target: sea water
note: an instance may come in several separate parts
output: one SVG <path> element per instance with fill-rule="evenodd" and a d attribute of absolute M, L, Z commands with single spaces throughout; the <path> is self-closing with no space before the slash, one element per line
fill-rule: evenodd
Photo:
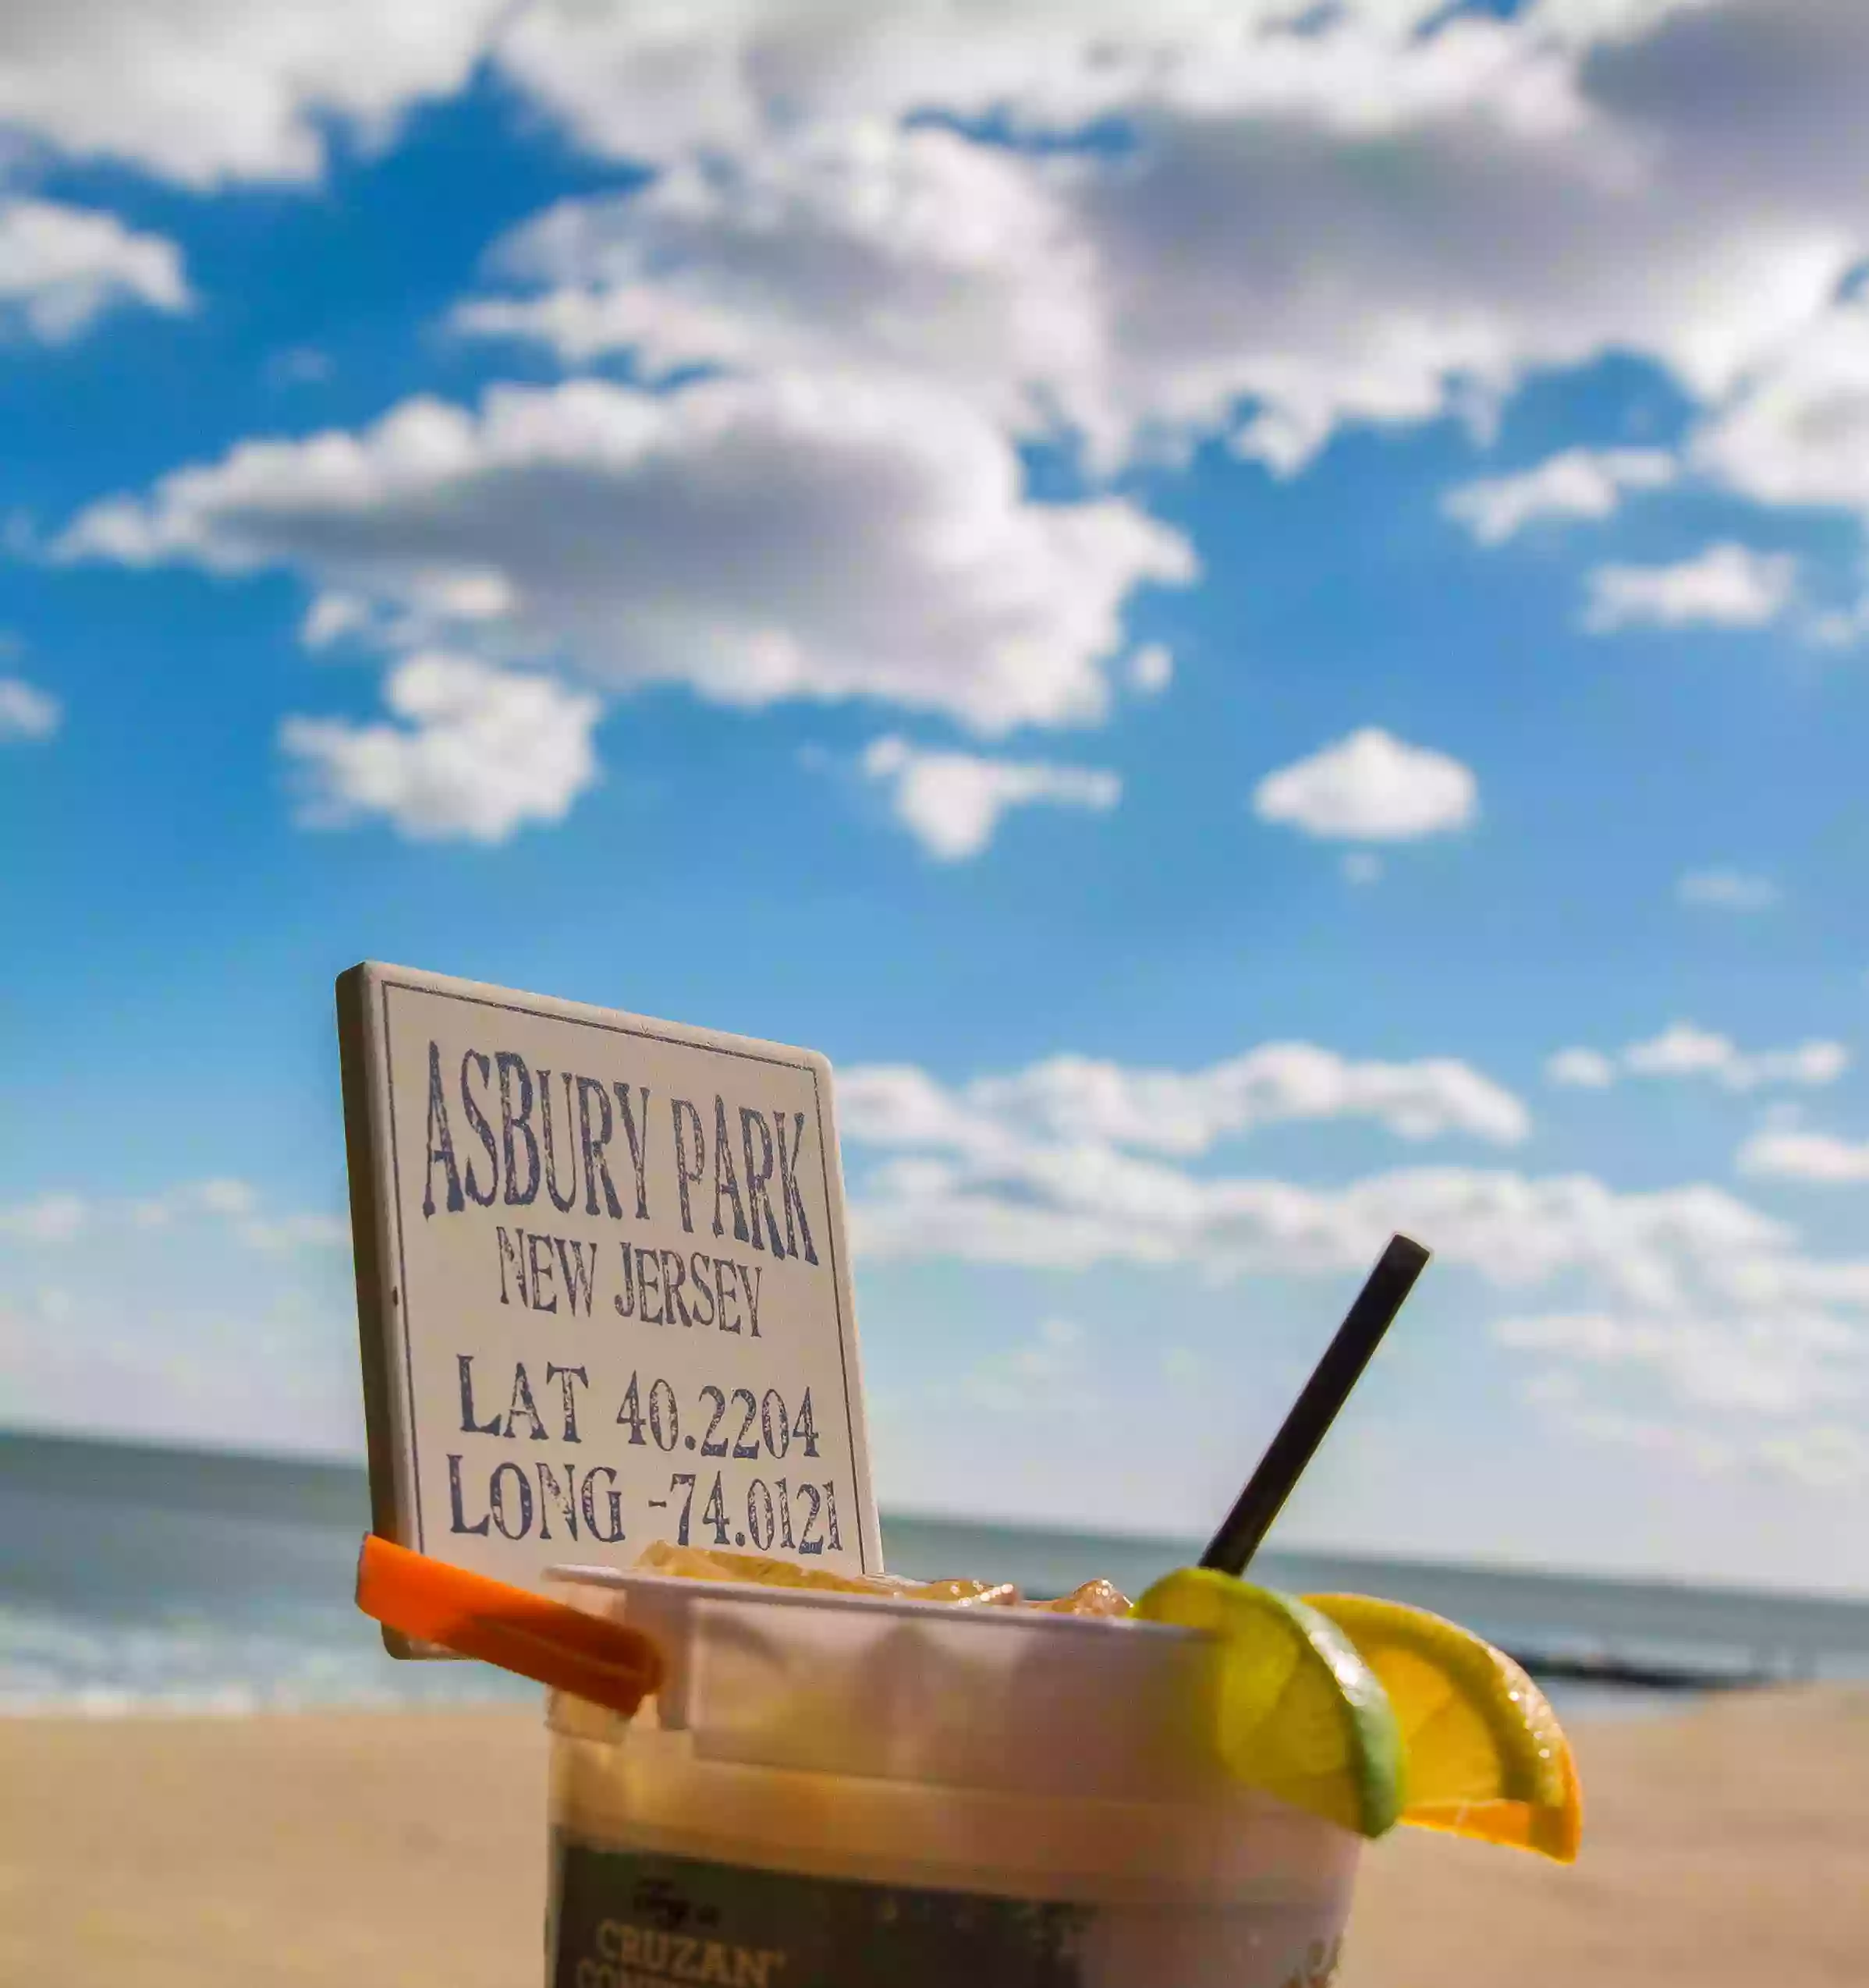
<path fill-rule="evenodd" d="M 0 1434 L 0 1713 L 254 1710 L 507 1699 L 537 1704 L 537 1687 L 480 1664 L 395 1663 L 352 1602 L 356 1549 L 370 1516 L 361 1467 L 141 1448 L 59 1437 Z M 1562 1657 L 1603 1653 L 1714 1674 L 1762 1668 L 1793 1675 L 1869 1675 L 1869 1603 L 1269 1550 L 1254 1563 L 1254 1578 L 1293 1592 L 1357 1591 L 1411 1601 L 1459 1620 L 1514 1651 Z M 1058 1593 L 1101 1574 L 1132 1593 L 1199 1554 L 1197 1541 L 1079 1536 L 1014 1526 L 885 1515 L 885 1563 L 908 1571 L 1013 1580 L 1034 1594 Z M 1666 1708 L 1674 1695 L 1558 1683 L 1551 1695 L 1566 1713 Z"/>

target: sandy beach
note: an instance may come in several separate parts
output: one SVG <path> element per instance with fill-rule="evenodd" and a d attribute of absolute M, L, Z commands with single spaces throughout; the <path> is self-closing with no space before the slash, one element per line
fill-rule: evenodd
<path fill-rule="evenodd" d="M 544 1745 L 536 1721 L 523 1712 L 288 1714 L 258 1718 L 0 1720 L 0 1979 L 44 1988 L 530 1988 L 540 1980 Z M 1589 1804 L 1584 1860 L 1573 1871 L 1404 1830 L 1372 1852 L 1361 1889 L 1342 1988 L 1648 1988 L 1676 1983 L 1701 1988 L 1855 1988 L 1869 1942 L 1869 1689 L 1777 1693 L 1715 1702 L 1679 1717 L 1582 1725 L 1576 1735 Z"/>

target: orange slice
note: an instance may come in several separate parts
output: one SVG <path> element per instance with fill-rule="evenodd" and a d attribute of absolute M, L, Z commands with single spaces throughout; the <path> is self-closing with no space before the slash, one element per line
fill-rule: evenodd
<path fill-rule="evenodd" d="M 1380 1680 L 1399 1722 L 1406 1754 L 1403 1823 L 1535 1852 L 1564 1864 L 1575 1862 L 1580 1843 L 1582 1796 L 1571 1747 L 1544 1692 L 1509 1657 L 1450 1621 L 1403 1604 L 1360 1596 L 1320 1595 L 1306 1599 L 1342 1631 Z"/>

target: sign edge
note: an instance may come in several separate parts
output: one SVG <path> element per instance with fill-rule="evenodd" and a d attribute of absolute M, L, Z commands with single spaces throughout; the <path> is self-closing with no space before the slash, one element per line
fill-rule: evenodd
<path fill-rule="evenodd" d="M 395 1366 L 398 1334 L 383 1277 L 387 1210 L 379 1154 L 375 1054 L 371 1004 L 377 977 L 373 964 L 364 962 L 338 976 L 335 986 L 336 1017 L 373 1533 L 406 1546 L 403 1482 L 404 1444 Z M 428 1650 L 385 1625 L 381 1634 L 388 1654 L 399 1660 L 423 1657 Z"/>

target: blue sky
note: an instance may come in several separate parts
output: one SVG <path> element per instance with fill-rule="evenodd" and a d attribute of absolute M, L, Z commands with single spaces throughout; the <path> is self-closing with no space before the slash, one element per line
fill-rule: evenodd
<path fill-rule="evenodd" d="M 1283 1528 L 1290 1541 L 1869 1589 L 1869 1132 L 1864 519 L 1869 514 L 1869 211 L 1846 78 L 1869 59 L 1869 23 L 1846 5 L 1545 1 L 1505 20 L 1372 2 L 1289 28 L 1282 9 L 1036 12 L 761 4 L 661 23 L 638 9 L 89 5 L 0 23 L 0 1412 L 8 1423 L 341 1453 L 361 1446 L 330 983 L 373 957 L 812 1046 L 837 1065 L 880 1494 L 899 1507 L 1197 1533 L 1222 1509 L 1392 1228 L 1417 1234 L 1438 1260 Z"/>

